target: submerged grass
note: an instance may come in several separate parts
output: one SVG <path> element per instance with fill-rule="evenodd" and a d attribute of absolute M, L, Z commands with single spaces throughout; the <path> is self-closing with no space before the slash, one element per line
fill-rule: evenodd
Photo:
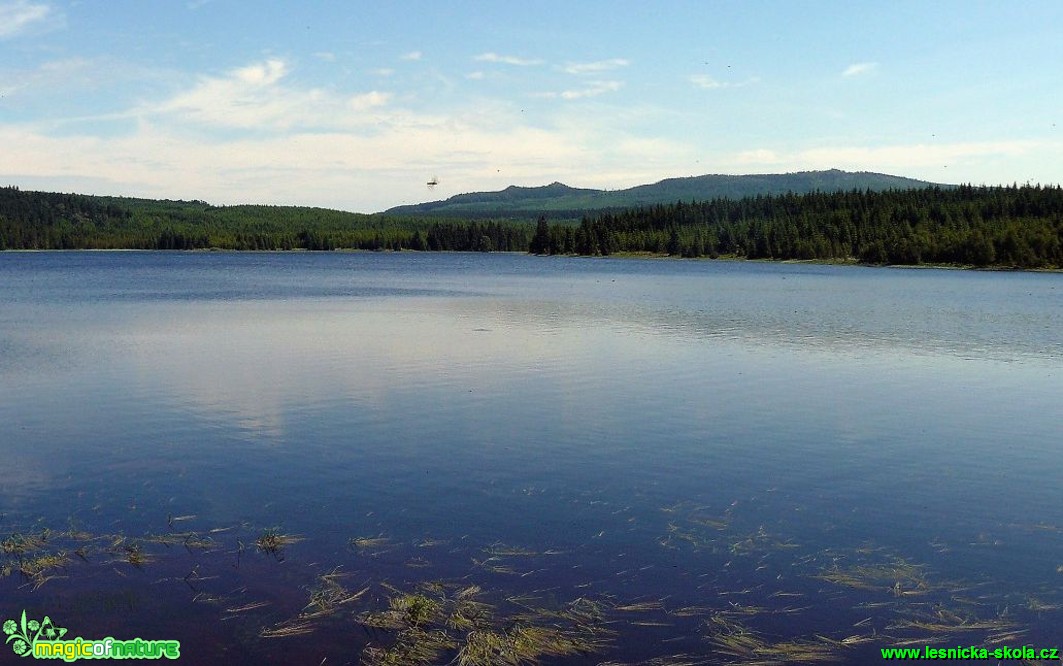
<path fill-rule="evenodd" d="M 264 638 L 282 638 L 306 635 L 315 632 L 320 626 L 321 621 L 337 613 L 341 608 L 358 600 L 370 590 L 368 586 L 356 592 L 351 592 L 339 581 L 346 576 L 336 569 L 328 573 L 320 575 L 315 586 L 309 590 L 308 602 L 297 615 L 260 630 L 259 635 Z M 246 606 L 233 612 L 240 612 L 263 606 L 265 602 L 250 607 Z"/>
<path fill-rule="evenodd" d="M 772 641 L 731 617 L 717 612 L 707 623 L 708 634 L 707 639 L 719 653 L 743 659 L 743 663 L 770 664 L 819 663 L 840 661 L 844 658 L 839 649 L 856 643 L 847 643 L 820 637 L 809 639 L 788 639 Z"/>
<path fill-rule="evenodd" d="M 0 576 L 22 575 L 27 589 L 107 565 L 124 577 L 115 560 L 140 568 L 172 550 L 195 559 L 185 582 L 195 593 L 195 601 L 213 603 L 226 622 L 254 625 L 249 630 L 266 639 L 301 638 L 322 630 L 349 632 L 352 620 L 365 630 L 354 639 L 366 666 L 437 664 L 468 666 L 556 663 L 587 653 L 622 659 L 624 654 L 610 654 L 619 632 L 663 641 L 660 655 L 637 663 L 643 666 L 691 666 L 719 662 L 753 664 L 822 663 L 850 659 L 855 648 L 875 643 L 893 646 L 938 643 L 957 637 L 986 644 L 1014 644 L 1028 639 L 1020 615 L 1048 622 L 1063 602 L 1049 584 L 1027 593 L 990 594 L 987 581 L 964 585 L 934 579 L 929 568 L 874 544 L 815 550 L 748 519 L 732 508 L 720 514 L 682 502 L 661 511 L 667 516 L 645 534 L 648 545 L 663 532 L 660 542 L 705 566 L 692 593 L 659 598 L 642 595 L 626 598 L 608 593 L 628 583 L 650 581 L 661 569 L 628 564 L 616 576 L 580 581 L 580 546 L 559 550 L 518 546 L 496 541 L 483 545 L 460 540 L 414 539 L 400 542 L 381 535 L 349 538 L 350 553 L 369 569 L 390 567 L 393 575 L 414 578 L 397 584 L 370 581 L 348 588 L 349 575 L 335 568 L 311 579 L 302 605 L 254 595 L 258 582 L 253 565 L 240 572 L 248 586 L 225 592 L 213 584 L 207 552 L 236 553 L 236 567 L 244 547 L 239 535 L 246 526 L 178 533 L 171 528 L 193 517 L 168 518 L 169 533 L 136 537 L 80 531 L 23 530 L 0 541 Z M 460 579 L 417 581 L 429 565 L 426 548 L 451 543 L 447 556 L 467 563 Z M 269 527 L 252 540 L 258 550 L 275 556 L 300 538 Z M 562 604 L 563 586 L 531 590 L 524 577 L 540 572 L 533 580 L 567 578 L 575 599 Z M 600 666 L 621 666 L 622 661 L 602 661 Z M 180 573 L 156 581 L 181 581 Z M 278 609 L 288 606 L 288 618 Z"/>
<path fill-rule="evenodd" d="M 562 608 L 551 611 L 539 610 L 527 605 L 518 605 L 516 613 L 503 613 L 497 606 L 483 599 L 484 591 L 477 585 L 455 586 L 437 582 L 421 585 L 411 592 L 385 585 L 387 607 L 377 611 L 368 611 L 358 615 L 358 621 L 365 626 L 394 632 L 390 645 L 370 645 L 362 654 L 363 663 L 373 666 L 393 664 L 444 663 L 435 661 L 451 654 L 450 662 L 463 666 L 514 666 L 539 663 L 541 659 L 594 652 L 604 648 L 611 635 L 600 622 L 600 612 L 588 610 L 588 604 L 579 599 Z"/>
<path fill-rule="evenodd" d="M 264 530 L 255 542 L 256 547 L 261 551 L 271 555 L 277 555 L 286 547 L 302 540 L 302 538 L 282 533 L 276 528 L 269 528 Z"/>
<path fill-rule="evenodd" d="M 877 564 L 856 565 L 845 568 L 835 565 L 814 577 L 834 584 L 852 588 L 878 592 L 887 592 L 895 596 L 912 596 L 926 594 L 933 589 L 926 576 L 925 567 L 913 564 L 901 558 L 895 558 L 888 562 Z"/>

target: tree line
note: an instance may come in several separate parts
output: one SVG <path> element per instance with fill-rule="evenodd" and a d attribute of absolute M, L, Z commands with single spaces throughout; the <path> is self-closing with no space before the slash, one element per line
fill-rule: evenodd
<path fill-rule="evenodd" d="M 649 253 L 688 257 L 740 257 L 752 259 L 852 261 L 876 264 L 918 265 L 923 263 L 1034 268 L 1063 268 L 1063 191 L 1060 187 L 1016 186 L 984 187 L 966 186 L 878 192 L 860 191 L 763 196 L 650 206 L 583 217 L 579 225 L 551 225 L 541 218 L 531 241 L 530 251 L 537 254 L 608 255 L 618 253 Z"/>
<path fill-rule="evenodd" d="M 293 250 L 329 251 L 339 249 L 449 251 L 526 251 L 531 234 L 530 224 L 491 220 L 475 221 L 359 214 L 320 208 L 252 205 L 215 207 L 201 201 L 166 201 L 20 191 L 18 187 L 0 187 L 0 249 L 139 249 L 184 250 L 206 249 L 274 251 Z"/>
<path fill-rule="evenodd" d="M 750 259 L 856 261 L 867 263 L 916 265 L 925 263 L 1034 268 L 1063 268 L 1063 188 L 1038 186 L 978 187 L 966 185 L 906 190 L 823 192 L 684 202 L 584 213 L 580 221 L 540 222 L 357 214 L 318 208 L 274 206 L 213 206 L 201 201 L 166 201 L 20 191 L 17 187 L 0 188 L 0 249 L 145 249 L 306 250 L 529 251 L 536 254 L 610 255 L 620 253 L 644 253 L 689 257 L 737 257 Z"/>

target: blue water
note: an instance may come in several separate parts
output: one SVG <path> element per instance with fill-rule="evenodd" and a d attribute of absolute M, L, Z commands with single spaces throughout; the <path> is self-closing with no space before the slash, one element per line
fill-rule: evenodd
<path fill-rule="evenodd" d="M 1063 279 L 1058 274 L 916 270 L 739 262 L 586 259 L 467 254 L 252 254 L 86 253 L 0 253 L 0 537 L 48 530 L 68 560 L 45 581 L 12 571 L 0 580 L 0 616 L 49 615 L 76 635 L 179 639 L 188 663 L 357 663 L 366 645 L 388 645 L 395 633 L 360 626 L 357 616 L 386 604 L 389 593 L 430 581 L 479 585 L 500 616 L 516 610 L 510 598 L 535 598 L 537 607 L 590 598 L 604 610 L 609 645 L 592 654 L 546 659 L 542 663 L 743 663 L 771 657 L 725 654 L 713 616 L 740 623 L 768 643 L 871 637 L 832 648 L 833 659 L 854 664 L 879 660 L 878 649 L 910 640 L 933 646 L 1016 644 L 1063 647 L 1063 454 Z M 262 638 L 261 631 L 301 612 L 319 575 L 339 571 L 347 588 L 370 591 L 294 638 Z M 913 568 L 858 587 L 829 580 L 831 572 L 870 575 L 898 562 Z M 210 550 L 154 543 L 149 536 L 191 531 L 217 544 Z M 302 538 L 271 556 L 253 545 L 267 528 Z M 139 538 L 151 558 L 139 568 L 124 560 L 125 545 Z M 63 530 L 98 535 L 78 556 Z M 380 538 L 380 545 L 359 549 L 350 539 Z"/>

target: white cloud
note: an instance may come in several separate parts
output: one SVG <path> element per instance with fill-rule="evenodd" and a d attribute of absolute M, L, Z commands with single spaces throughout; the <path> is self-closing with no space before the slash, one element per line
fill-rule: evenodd
<path fill-rule="evenodd" d="M 567 73 L 577 75 L 606 71 L 628 66 L 630 63 L 627 59 L 616 58 L 612 59 L 586 63 L 569 63 L 562 69 Z"/>
<path fill-rule="evenodd" d="M 400 60 L 409 61 L 418 61 L 422 59 L 423 55 L 422 51 L 411 51 L 400 56 Z"/>
<path fill-rule="evenodd" d="M 484 80 L 485 76 L 484 72 L 480 71 L 476 71 L 466 74 L 465 77 L 466 79 L 475 80 Z"/>
<path fill-rule="evenodd" d="M 233 71 L 234 78 L 254 86 L 268 86 L 280 80 L 287 72 L 287 68 L 284 62 L 278 59 L 270 59 L 264 63 L 251 65 Z"/>
<path fill-rule="evenodd" d="M 912 144 L 877 146 L 837 146 L 782 152 L 764 148 L 739 152 L 728 159 L 740 172 L 752 169 L 783 171 L 789 171 L 837 168 L 858 171 L 878 171 L 907 176 L 917 172 L 941 174 L 939 170 L 947 167 L 985 170 L 992 167 L 995 161 L 1013 158 L 1027 158 L 1035 154 L 1058 149 L 1043 142 L 1017 140 L 1005 141 L 962 142 L 947 144 Z"/>
<path fill-rule="evenodd" d="M 726 85 L 707 75 L 695 75 L 688 78 L 697 87 L 704 89 L 716 89 L 726 87 Z"/>
<path fill-rule="evenodd" d="M 209 127 L 266 130 L 284 130 L 296 127 L 350 123 L 351 118 L 349 100 L 336 94 L 316 89 L 301 89 L 279 85 L 289 73 L 288 65 L 281 59 L 274 58 L 263 62 L 232 70 L 223 76 L 202 77 L 194 87 L 159 103 L 148 104 L 133 110 L 131 115 L 149 118 L 164 116 L 178 125 L 196 124 Z"/>
<path fill-rule="evenodd" d="M 940 167 L 950 164 L 956 165 L 973 158 L 1022 156 L 1045 146 L 1041 142 L 1017 140 L 1013 141 L 987 141 L 929 145 L 925 144 L 882 146 L 875 147 L 859 146 L 808 149 L 798 154 L 800 159 L 819 168 L 828 163 L 843 165 L 852 168 L 867 169 L 869 165 L 894 165 L 902 167 Z"/>
<path fill-rule="evenodd" d="M 541 59 L 532 59 L 519 57 L 515 56 L 501 55 L 491 52 L 487 52 L 474 57 L 474 60 L 481 62 L 499 63 L 517 66 L 532 66 L 544 64 Z"/>
<path fill-rule="evenodd" d="M 777 152 L 767 149 L 755 149 L 753 150 L 743 151 L 737 154 L 733 159 L 734 162 L 740 165 L 760 164 L 761 165 L 771 165 L 778 164 L 784 161 Z"/>
<path fill-rule="evenodd" d="M 111 119 L 127 121 L 121 133 L 109 122 L 106 133 L 95 136 L 90 122 L 68 122 L 61 135 L 53 134 L 56 120 L 16 124 L 0 118 L 0 182 L 32 185 L 41 189 L 181 199 L 201 198 L 218 204 L 247 203 L 318 205 L 365 212 L 426 200 L 425 173 L 438 175 L 441 182 L 433 196 L 502 188 L 510 184 L 539 185 L 556 180 L 579 186 L 613 188 L 651 182 L 670 176 L 711 172 L 734 173 L 796 171 L 831 167 L 889 172 L 942 181 L 994 182 L 994 175 L 1033 165 L 1049 174 L 1063 145 L 1029 141 L 1011 141 L 875 146 L 788 143 L 786 148 L 770 145 L 713 150 L 715 139 L 697 140 L 671 132 L 683 122 L 654 105 L 615 107 L 602 114 L 586 114 L 578 104 L 550 104 L 549 115 L 535 114 L 534 126 L 513 102 L 463 95 L 456 106 L 435 105 L 428 111 L 405 105 L 416 103 L 416 96 L 374 88 L 349 90 L 321 89 L 299 84 L 299 73 L 277 57 L 189 81 L 184 88 L 112 113 Z M 622 81 L 589 79 L 569 89 L 540 95 L 560 100 L 581 100 L 622 90 Z M 46 68 L 67 78 L 98 62 L 58 61 Z M 649 126 L 662 128 L 646 136 L 632 128 Z"/>
<path fill-rule="evenodd" d="M 869 62 L 851 64 L 842 72 L 841 76 L 847 78 L 859 76 L 867 74 L 873 71 L 878 67 L 878 63 Z"/>
<path fill-rule="evenodd" d="M 363 111 L 371 108 L 385 106 L 391 99 L 393 94 L 376 91 L 372 91 L 367 93 L 355 96 L 350 99 L 349 103 L 349 107 L 356 111 Z"/>
<path fill-rule="evenodd" d="M 537 93 L 532 96 L 536 97 L 550 99 L 555 98 L 559 98 L 567 100 L 572 100 L 598 96 L 606 93 L 618 91 L 623 87 L 623 83 L 619 81 L 598 81 L 591 82 L 589 86 L 578 89 L 571 89 L 559 92 L 549 92 Z"/>
<path fill-rule="evenodd" d="M 172 80 L 180 75 L 172 71 L 143 66 L 107 56 L 99 56 L 94 58 L 74 57 L 42 62 L 31 69 L 8 69 L 0 65 L 0 93 L 32 96 L 53 101 L 57 95 L 69 96 L 74 93 L 80 94 L 84 90 L 95 92 L 108 89 L 115 91 L 133 81 L 138 89 L 149 89 L 158 85 L 160 81 Z M 54 112 L 50 109 L 42 116 L 51 116 Z"/>
<path fill-rule="evenodd" d="M 34 25 L 39 23 L 53 15 L 53 11 L 49 5 L 38 3 L 31 3 L 26 0 L 17 0 L 0 4 L 0 39 L 9 38 L 16 36 Z"/>
<path fill-rule="evenodd" d="M 708 75 L 692 75 L 687 79 L 698 88 L 707 90 L 745 87 L 759 83 L 760 79 L 755 77 L 739 82 L 721 82 Z"/>
<path fill-rule="evenodd" d="M 312 55 L 320 60 L 327 62 L 335 62 L 336 58 L 335 54 L 331 52 L 316 52 Z"/>
<path fill-rule="evenodd" d="M 437 172 L 447 185 L 468 192 L 485 187 L 504 170 L 507 183 L 532 181 L 561 163 L 574 172 L 594 170 L 579 165 L 593 158 L 595 152 L 561 131 L 515 125 L 513 110 L 503 103 L 470 102 L 470 107 L 432 115 L 390 106 L 391 94 L 378 91 L 343 97 L 317 93 L 307 102 L 308 91 L 288 87 L 285 79 L 275 79 L 279 68 L 265 66 L 237 69 L 222 77 L 201 80 L 189 90 L 156 104 L 145 105 L 123 113 L 137 122 L 122 135 L 95 136 L 69 131 L 54 137 L 44 123 L 17 125 L 0 123 L 0 176 L 8 182 L 32 182 L 43 189 L 168 198 L 199 198 L 222 204 L 246 202 L 317 205 L 369 212 L 424 199 L 424 170 Z M 268 131 L 232 135 L 224 129 L 264 126 Z"/>
<path fill-rule="evenodd" d="M 564 99 L 578 99 L 588 97 L 597 96 L 609 92 L 614 92 L 620 89 L 623 84 L 618 81 L 602 81 L 593 83 L 590 87 L 577 90 L 567 90 L 561 93 L 560 97 Z"/>

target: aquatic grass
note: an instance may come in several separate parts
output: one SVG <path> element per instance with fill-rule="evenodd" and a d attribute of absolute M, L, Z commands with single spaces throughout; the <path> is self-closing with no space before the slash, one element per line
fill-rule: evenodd
<path fill-rule="evenodd" d="M 818 636 L 812 639 L 794 639 L 771 641 L 749 627 L 722 613 L 718 613 L 713 615 L 706 624 L 708 632 L 707 639 L 719 653 L 742 659 L 745 664 L 766 664 L 819 663 L 841 661 L 843 658 L 838 649 L 857 644 L 854 640 L 847 643 Z"/>
<path fill-rule="evenodd" d="M 1010 620 L 1004 618 L 988 619 L 964 618 L 958 622 L 952 617 L 939 614 L 904 618 L 888 625 L 887 629 L 916 629 L 933 634 L 944 633 L 952 634 L 957 632 L 978 631 L 1010 631 L 1015 629 L 1016 625 Z"/>
<path fill-rule="evenodd" d="M 348 540 L 349 545 L 359 550 L 376 550 L 388 548 L 394 545 L 388 537 L 380 536 L 373 537 L 353 537 Z"/>
<path fill-rule="evenodd" d="M 356 601 L 368 592 L 370 587 L 366 587 L 357 592 L 352 592 L 342 585 L 340 581 L 344 576 L 337 568 L 330 572 L 319 576 L 316 585 L 309 590 L 308 601 L 298 614 L 268 627 L 261 628 L 258 635 L 263 638 L 283 638 L 307 635 L 317 630 L 321 620 L 337 613 L 340 608 Z M 264 606 L 266 602 L 259 602 L 240 607 L 230 613 L 243 612 Z"/>
<path fill-rule="evenodd" d="M 266 528 L 256 540 L 255 544 L 258 549 L 263 552 L 272 555 L 278 555 L 285 547 L 299 542 L 303 539 L 299 537 L 282 533 L 276 528 Z"/>
<path fill-rule="evenodd" d="M 398 614 L 402 623 L 415 627 L 437 622 L 441 619 L 442 608 L 440 602 L 421 594 L 404 594 L 390 599 L 389 603 L 391 610 Z"/>
<path fill-rule="evenodd" d="M 203 537 L 195 532 L 170 532 L 172 533 L 157 535 L 150 535 L 140 538 L 145 542 L 167 546 L 182 546 L 189 549 L 207 550 L 216 547 L 214 540 L 208 537 Z"/>
<path fill-rule="evenodd" d="M 314 619 L 330 615 L 337 611 L 340 607 L 353 602 L 362 597 L 371 588 L 367 586 L 357 592 L 351 592 L 338 581 L 345 575 L 340 573 L 338 569 L 334 569 L 332 572 L 319 576 L 318 583 L 310 592 L 309 600 L 301 615 L 303 618 Z"/>
<path fill-rule="evenodd" d="M 8 577 L 17 571 L 26 580 L 33 590 L 37 590 L 46 583 L 60 577 L 49 573 L 55 570 L 64 568 L 69 559 L 64 551 L 53 553 L 45 553 L 30 557 L 22 557 L 15 563 L 6 563 L 0 567 L 0 577 Z"/>
<path fill-rule="evenodd" d="M 225 608 L 225 612 L 231 615 L 234 615 L 251 611 L 266 607 L 271 605 L 271 602 L 265 601 L 254 601 L 256 602 L 251 602 L 238 606 Z"/>
<path fill-rule="evenodd" d="M 388 563 L 413 579 L 401 583 L 367 582 L 350 591 L 346 586 L 349 575 L 335 569 L 310 580 L 304 605 L 286 620 L 275 616 L 276 602 L 248 597 L 246 587 L 227 594 L 196 593 L 194 601 L 216 603 L 221 619 L 250 628 L 264 639 L 299 639 L 329 627 L 330 641 L 344 638 L 331 634 L 352 619 L 366 631 L 355 643 L 369 642 L 360 656 L 363 664 L 510 664 L 561 663 L 580 654 L 603 653 L 602 657 L 623 658 L 608 651 L 617 631 L 672 627 L 647 633 L 675 636 L 663 642 L 697 638 L 679 632 L 697 627 L 714 656 L 662 651 L 639 664 L 667 666 L 728 662 L 752 664 L 817 663 L 845 659 L 850 649 L 881 641 L 894 645 L 926 643 L 974 633 L 985 644 L 1010 644 L 1022 639 L 1027 631 L 1012 616 L 986 617 L 1006 604 L 1019 614 L 1058 612 L 1058 603 L 1049 584 L 1028 592 L 995 593 L 993 580 L 974 584 L 946 583 L 930 576 L 930 569 L 874 544 L 807 550 L 769 525 L 735 530 L 742 516 L 728 511 L 727 522 L 687 515 L 677 509 L 669 514 L 668 536 L 673 546 L 714 552 L 701 554 L 721 568 L 708 567 L 699 575 L 696 596 L 675 595 L 677 608 L 670 609 L 672 596 L 661 598 L 586 594 L 564 604 L 556 600 L 563 590 L 555 586 L 529 591 L 518 578 L 498 579 L 486 574 L 519 574 L 531 559 L 559 553 L 496 542 L 463 545 L 479 557 L 445 580 L 417 581 L 424 573 L 400 568 L 430 566 L 424 541 L 395 542 L 381 535 L 348 539 L 357 556 L 371 558 L 386 550 L 396 554 Z M 198 557 L 190 575 L 197 581 L 216 577 L 197 574 L 219 560 L 198 555 L 243 543 L 226 527 L 222 531 L 171 532 L 131 539 L 120 534 L 29 531 L 31 539 L 8 540 L 11 551 L 35 546 L 39 551 L 22 556 L 22 562 L 45 550 L 78 545 L 85 550 L 67 555 L 89 555 L 98 548 L 138 566 L 180 544 Z M 275 529 L 264 530 L 254 543 L 260 551 L 274 553 L 299 539 Z M 825 609 L 840 598 L 851 609 L 871 609 L 836 626 L 841 616 Z M 789 633 L 782 615 L 798 613 L 806 631 Z M 0 574 L 20 571 L 13 551 L 0 560 Z M 654 575 L 634 565 L 617 574 L 626 581 Z M 58 566 L 29 580 L 36 585 L 55 578 Z M 575 581 L 569 590 L 597 589 L 600 581 Z M 705 599 L 723 601 L 722 606 L 681 605 Z M 648 545 L 662 532 L 654 530 L 647 535 Z M 850 591 L 814 584 L 815 579 Z M 801 578 L 809 588 L 794 586 Z"/>
<path fill-rule="evenodd" d="M 491 557 L 485 560 L 479 560 L 472 557 L 472 562 L 483 570 L 491 573 L 507 575 L 514 575 L 519 576 L 523 574 L 508 564 L 499 564 L 496 562 L 502 562 L 501 558 L 495 557 Z"/>
<path fill-rule="evenodd" d="M 34 578 L 39 576 L 50 570 L 63 567 L 69 559 L 63 551 L 56 553 L 39 555 L 35 557 L 23 559 L 20 563 L 18 567 L 19 572 L 27 577 Z"/>
<path fill-rule="evenodd" d="M 925 594 L 934 589 L 927 579 L 924 566 L 911 563 L 901 558 L 893 558 L 890 562 L 878 564 L 864 564 L 844 568 L 836 564 L 812 577 L 838 585 L 857 589 L 889 593 L 895 596 L 909 596 Z"/>
<path fill-rule="evenodd" d="M 360 662 L 366 666 L 425 666 L 439 663 L 444 654 L 455 649 L 458 644 L 443 631 L 426 631 L 416 628 L 410 628 L 407 632 L 403 633 L 393 645 L 388 647 L 372 645 L 366 647 L 362 652 Z"/>
<path fill-rule="evenodd" d="M 693 617 L 706 615 L 712 612 L 713 609 L 708 607 L 694 606 L 686 606 L 668 611 L 670 615 L 677 617 Z"/>
<path fill-rule="evenodd" d="M 613 610 L 623 612 L 646 612 L 663 610 L 664 606 L 662 601 L 657 600 L 653 600 L 616 605 L 612 607 Z"/>
<path fill-rule="evenodd" d="M 460 666 L 492 666 L 497 665 L 516 666 L 539 663 L 543 657 L 561 657 L 594 652 L 601 649 L 605 642 L 601 636 L 580 631 L 565 630 L 557 627 L 545 626 L 523 626 L 519 625 L 502 631 L 489 631 L 479 630 L 470 632 L 458 653 L 457 662 Z"/>
<path fill-rule="evenodd" d="M 1026 607 L 1030 610 L 1036 612 L 1045 612 L 1058 610 L 1061 606 L 1058 604 L 1054 604 L 1045 602 L 1033 596 L 1028 596 L 1027 598 Z"/>
<path fill-rule="evenodd" d="M 451 612 L 446 618 L 445 627 L 459 631 L 469 631 L 490 626 L 493 619 L 493 607 L 488 604 L 468 599 L 461 599 L 456 601 Z"/>
<path fill-rule="evenodd" d="M 171 513 L 167 518 L 167 525 L 172 528 L 175 523 L 188 521 L 196 519 L 198 515 L 190 514 L 192 515 L 173 516 Z"/>
<path fill-rule="evenodd" d="M 154 556 L 146 553 L 138 542 L 133 542 L 125 547 L 125 560 L 131 565 L 136 568 L 141 568 L 146 564 L 154 560 Z"/>
<path fill-rule="evenodd" d="M 419 557 L 411 557 L 404 562 L 404 566 L 415 569 L 421 569 L 431 567 L 431 562 L 425 558 Z"/>
<path fill-rule="evenodd" d="M 286 638 L 302 636 L 314 633 L 318 627 L 312 622 L 304 620 L 292 619 L 294 620 L 288 620 L 268 628 L 263 628 L 258 635 L 263 638 Z"/>
<path fill-rule="evenodd" d="M 362 612 L 357 619 L 364 626 L 394 632 L 391 645 L 370 645 L 363 653 L 363 662 L 368 664 L 437 663 L 444 653 L 453 653 L 451 663 L 465 666 L 510 665 L 536 664 L 543 658 L 594 652 L 606 645 L 612 634 L 598 623 L 601 614 L 599 605 L 577 600 L 559 609 L 544 611 L 527 604 L 518 604 L 522 611 L 514 616 L 500 613 L 498 607 L 481 599 L 485 592 L 477 585 L 456 586 L 436 581 L 420 584 L 416 591 L 407 592 L 388 585 L 383 586 L 388 593 L 386 609 Z"/>
<path fill-rule="evenodd" d="M 16 533 L 0 541 L 0 553 L 11 556 L 22 557 L 29 553 L 39 550 L 45 547 L 50 533 L 48 529 L 36 534 L 28 534 Z"/>
<path fill-rule="evenodd" d="M 542 553 L 527 548 L 512 546 L 500 543 L 495 543 L 483 549 L 484 552 L 495 557 L 529 557 L 541 555 Z"/>
<path fill-rule="evenodd" d="M 718 663 L 716 659 L 702 655 L 694 655 L 684 653 L 680 654 L 670 655 L 656 657 L 635 663 L 629 662 L 621 662 L 613 661 L 601 662 L 596 666 L 703 666 Z"/>

